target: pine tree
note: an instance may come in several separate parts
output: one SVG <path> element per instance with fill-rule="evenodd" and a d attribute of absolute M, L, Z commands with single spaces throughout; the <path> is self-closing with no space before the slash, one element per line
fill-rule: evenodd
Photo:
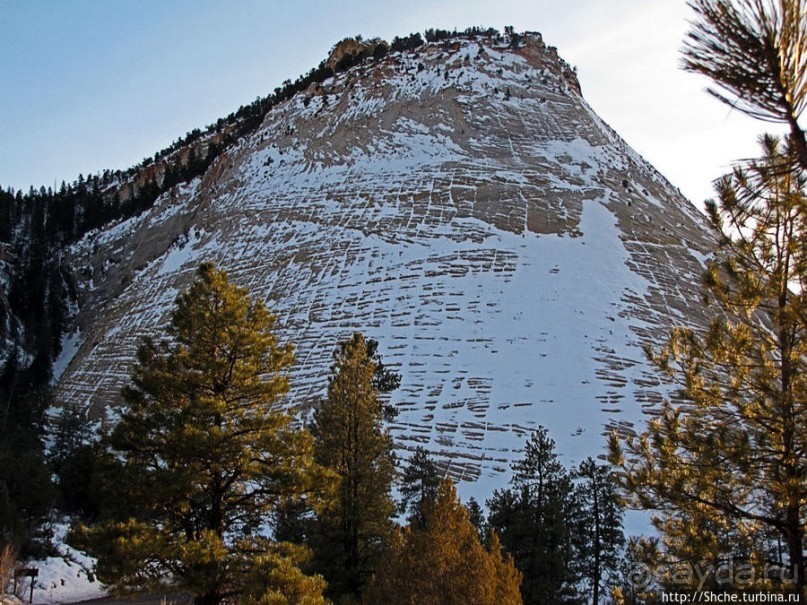
<path fill-rule="evenodd" d="M 603 590 L 607 585 L 605 581 L 615 576 L 618 570 L 624 538 L 622 527 L 623 510 L 620 502 L 615 479 L 608 466 L 596 464 L 590 456 L 581 463 L 573 475 L 575 482 L 575 505 L 573 515 L 573 531 L 576 548 L 576 566 L 589 587 L 591 603 L 597 605 L 604 594 Z"/>
<path fill-rule="evenodd" d="M 480 541 L 485 544 L 490 535 L 484 509 L 475 498 L 471 497 L 467 502 L 466 507 L 469 513 L 469 517 L 471 522 L 477 530 Z"/>
<path fill-rule="evenodd" d="M 407 519 L 408 523 L 422 528 L 425 524 L 425 508 L 435 500 L 441 481 L 437 466 L 424 448 L 418 446 L 410 458 L 402 474 L 400 482 L 401 503 L 400 507 L 401 513 L 408 513 Z"/>
<path fill-rule="evenodd" d="M 512 555 L 516 566 L 523 576 L 521 591 L 524 604 L 573 602 L 577 580 L 573 567 L 574 557 L 571 528 L 571 515 L 573 507 L 573 489 L 569 475 L 558 459 L 553 441 L 544 427 L 539 427 L 526 443 L 524 457 L 513 465 L 514 474 L 511 480 L 511 489 L 497 490 L 487 504 L 490 512 L 488 522 L 491 528 L 499 534 L 505 551 Z"/>
<path fill-rule="evenodd" d="M 47 458 L 50 469 L 55 478 L 59 494 L 56 506 L 62 511 L 72 515 L 78 515 L 86 521 L 97 520 L 100 510 L 96 482 L 104 455 L 97 437 L 93 433 L 86 415 L 74 407 L 65 407 L 52 423 L 50 433 L 51 443 Z"/>
<path fill-rule="evenodd" d="M 391 439 L 383 427 L 384 410 L 374 383 L 377 367 L 364 337 L 357 333 L 349 340 L 342 343 L 336 353 L 326 399 L 316 411 L 312 430 L 315 441 L 315 461 L 336 475 L 336 494 L 331 505 L 319 514 L 312 530 L 311 539 L 315 554 L 315 563 L 328 582 L 328 594 L 336 601 L 348 602 L 359 599 L 374 570 L 385 544 L 394 529 L 391 518 L 395 510 L 391 489 L 394 473 L 394 459 Z"/>
<path fill-rule="evenodd" d="M 788 124 L 795 153 L 793 159 L 807 171 L 807 146 L 804 130 L 797 121 L 807 105 L 807 0 L 690 0 L 689 5 L 697 14 L 683 50 L 685 70 L 708 76 L 717 87 L 708 89 L 711 94 L 731 107 L 758 119 Z"/>
<path fill-rule="evenodd" d="M 697 503 L 660 511 L 654 515 L 653 522 L 661 538 L 645 544 L 640 553 L 646 557 L 643 563 L 653 571 L 653 577 L 663 589 L 679 592 L 683 589 L 722 591 L 738 589 L 768 591 L 782 588 L 782 578 L 788 574 L 781 564 L 782 556 L 775 537 L 758 524 L 726 515 L 716 515 L 712 507 Z M 713 495 L 713 491 L 703 493 L 706 501 Z"/>
<path fill-rule="evenodd" d="M 38 383 L 31 368 L 21 367 L 16 347 L 8 357 L 0 373 L 0 547 L 7 544 L 13 545 L 23 557 L 29 556 L 42 546 L 40 538 L 40 526 L 53 504 L 54 491 L 42 446 L 42 438 L 45 411 L 51 402 L 49 390 Z"/>
<path fill-rule="evenodd" d="M 676 402 L 666 402 L 653 412 L 647 430 L 622 442 L 613 434 L 610 458 L 622 467 L 621 481 L 639 507 L 662 509 L 654 518 L 664 546 L 658 559 L 664 564 L 672 560 L 705 574 L 719 565 L 733 567 L 736 557 L 745 568 L 742 587 L 770 588 L 793 579 L 803 594 L 805 586 L 803 502 L 805 493 L 804 358 L 805 319 L 803 298 L 805 267 L 804 233 L 807 144 L 798 120 L 807 102 L 807 3 L 803 0 L 689 0 L 696 15 L 684 49 L 684 69 L 708 76 L 716 87 L 708 91 L 722 101 L 757 119 L 788 124 L 791 134 L 785 143 L 771 136 L 763 139 L 763 158 L 742 163 L 717 183 L 718 202 L 707 203 L 708 216 L 721 241 L 720 259 L 709 266 L 704 283 L 706 295 L 721 304 L 726 315 L 715 320 L 704 336 L 684 327 L 673 330 L 666 347 L 651 355 L 659 367 L 681 387 Z M 714 574 L 706 580 L 716 584 Z"/>
<path fill-rule="evenodd" d="M 197 604 L 214 605 L 240 592 L 243 580 L 239 575 L 266 546 L 261 527 L 281 496 L 308 488 L 312 466 L 312 440 L 306 432 L 293 428 L 291 417 L 275 408 L 289 387 L 286 372 L 293 359 L 291 345 L 280 346 L 273 331 L 275 320 L 261 301 L 252 301 L 246 291 L 231 284 L 224 273 L 208 263 L 201 265 L 196 282 L 186 292 L 178 296 L 165 342 L 146 341 L 139 351 L 130 386 L 123 391 L 128 408 L 106 442 L 110 455 L 121 462 L 108 479 L 107 494 L 125 489 L 125 498 L 118 497 L 114 517 L 89 533 L 90 544 L 99 557 L 99 577 L 121 590 L 145 589 L 172 576 L 179 585 L 193 593 Z"/>
<path fill-rule="evenodd" d="M 476 529 L 470 522 L 468 511 L 459 501 L 450 479 L 446 479 L 440 485 L 435 499 L 424 505 L 425 521 L 422 527 L 416 522 L 397 536 L 378 568 L 365 602 L 392 605 L 416 603 L 420 605 L 464 605 L 468 603 L 479 605 L 513 605 L 522 603 L 519 592 L 520 575 L 509 557 L 504 557 L 497 537 L 494 533 L 490 541 L 490 553 L 479 542 Z"/>
<path fill-rule="evenodd" d="M 619 566 L 617 581 L 610 591 L 612 602 L 616 605 L 638 605 L 642 603 L 652 603 L 656 601 L 654 593 L 658 586 L 654 581 L 658 576 L 653 576 L 652 572 L 659 568 L 657 562 L 659 553 L 658 546 L 658 537 L 649 538 L 632 536 L 627 541 L 624 554 Z M 681 591 L 684 587 L 679 585 L 674 588 L 670 588 L 674 591 Z"/>
<path fill-rule="evenodd" d="M 751 566 L 767 557 L 766 550 L 778 550 L 776 542 L 760 546 L 760 539 L 770 532 L 785 546 L 786 575 L 804 589 L 805 496 L 807 492 L 807 324 L 804 287 L 807 282 L 807 249 L 804 245 L 807 198 L 807 172 L 793 167 L 794 150 L 774 137 L 763 139 L 763 157 L 739 166 L 717 184 L 719 202 L 708 204 L 709 218 L 721 237 L 722 255 L 710 265 L 705 278 L 705 292 L 725 310 L 725 316 L 716 318 L 704 336 L 684 327 L 674 329 L 666 347 L 652 355 L 659 367 L 680 386 L 677 399 L 656 409 L 644 433 L 621 442 L 614 436 L 611 443 L 612 460 L 622 467 L 622 481 L 638 505 L 672 511 L 659 519 L 660 526 L 668 535 L 668 547 L 692 547 L 708 531 L 715 546 L 730 537 Z M 756 580 L 766 580 L 758 571 Z"/>
<path fill-rule="evenodd" d="M 325 582 L 321 575 L 307 576 L 299 569 L 307 563 L 310 553 L 304 548 L 283 543 L 258 556 L 252 561 L 244 583 L 245 589 L 240 600 L 240 605 L 327 605 L 323 594 Z"/>

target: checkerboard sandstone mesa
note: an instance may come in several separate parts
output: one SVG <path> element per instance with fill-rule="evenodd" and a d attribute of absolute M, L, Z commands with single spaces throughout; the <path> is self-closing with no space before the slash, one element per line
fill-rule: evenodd
<path fill-rule="evenodd" d="M 145 213 L 87 234 L 68 252 L 77 294 L 72 355 L 58 378 L 57 399 L 99 415 L 118 405 L 142 337 L 155 334 L 165 324 L 175 296 L 188 285 L 201 262 L 212 261 L 254 296 L 267 298 L 282 337 L 296 345 L 288 403 L 304 413 L 323 396 L 336 343 L 358 330 L 379 341 L 384 361 L 403 376 L 391 402 L 400 412 L 389 427 L 397 448 L 410 451 L 420 444 L 446 466 L 464 494 L 485 497 L 503 482 L 529 431 L 542 424 L 558 439 L 558 449 L 573 460 L 601 453 L 609 427 L 629 428 L 640 420 L 643 406 L 659 402 L 665 391 L 641 350 L 644 344 L 664 340 L 671 324 L 707 325 L 709 312 L 700 304 L 700 274 L 715 243 L 701 215 L 670 183 L 632 149 L 586 104 L 574 70 L 535 32 L 518 37 L 470 36 L 426 43 L 408 50 L 374 54 L 273 106 L 255 129 L 220 149 L 202 176 L 167 189 Z M 161 170 L 151 166 L 151 178 L 158 182 Z"/>

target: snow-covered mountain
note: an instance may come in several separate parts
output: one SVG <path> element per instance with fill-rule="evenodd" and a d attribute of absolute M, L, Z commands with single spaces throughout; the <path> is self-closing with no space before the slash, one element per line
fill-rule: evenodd
<path fill-rule="evenodd" d="M 189 284 L 200 262 L 212 260 L 254 295 L 268 298 L 284 339 L 295 343 L 297 360 L 289 404 L 304 409 L 322 396 L 336 343 L 356 330 L 378 340 L 385 363 L 402 373 L 402 387 L 391 396 L 400 413 L 390 429 L 402 451 L 421 444 L 449 466 L 455 477 L 478 482 L 463 489 L 484 496 L 501 483 L 531 428 L 547 425 L 568 462 L 603 452 L 605 427 L 637 423 L 644 405 L 660 400 L 665 390 L 641 349 L 645 343 L 661 343 L 672 324 L 704 325 L 709 315 L 699 296 L 700 273 L 714 242 L 700 213 L 593 113 L 582 97 L 575 74 L 537 34 L 529 34 L 514 48 L 509 39 L 454 39 L 368 60 L 299 94 L 269 112 L 260 128 L 224 151 L 202 177 L 169 191 L 146 213 L 85 237 L 69 253 L 80 295 L 76 331 L 60 362 L 57 395 L 62 403 L 88 407 L 97 415 L 119 403 L 119 390 L 128 377 L 140 338 L 163 330 L 176 295 Z"/>

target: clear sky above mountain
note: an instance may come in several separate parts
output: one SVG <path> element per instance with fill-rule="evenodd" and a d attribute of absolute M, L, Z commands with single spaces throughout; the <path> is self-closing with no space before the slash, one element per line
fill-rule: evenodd
<path fill-rule="evenodd" d="M 0 187 L 53 186 L 107 168 L 124 169 L 163 148 L 192 129 L 206 125 L 316 66 L 340 38 L 358 35 L 388 39 L 428 28 L 459 29 L 479 25 L 542 32 L 545 41 L 577 68 L 584 96 L 597 113 L 698 205 L 711 194 L 710 181 L 727 171 L 731 161 L 757 153 L 755 139 L 766 127 L 730 110 L 704 93 L 705 79 L 678 70 L 679 50 L 691 15 L 684 0 L 414 0 L 392 3 L 379 0 L 300 0 L 293 2 L 270 0 L 181 0 L 97 1 L 0 0 L 0 142 Z"/>

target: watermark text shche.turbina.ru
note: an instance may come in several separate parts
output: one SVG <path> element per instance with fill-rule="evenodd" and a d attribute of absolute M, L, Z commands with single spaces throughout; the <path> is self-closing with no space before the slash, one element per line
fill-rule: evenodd
<path fill-rule="evenodd" d="M 759 592 L 723 593 L 697 590 L 689 592 L 661 592 L 661 603 L 680 604 L 711 603 L 723 604 L 728 603 L 801 603 L 801 594 L 795 593 Z"/>

